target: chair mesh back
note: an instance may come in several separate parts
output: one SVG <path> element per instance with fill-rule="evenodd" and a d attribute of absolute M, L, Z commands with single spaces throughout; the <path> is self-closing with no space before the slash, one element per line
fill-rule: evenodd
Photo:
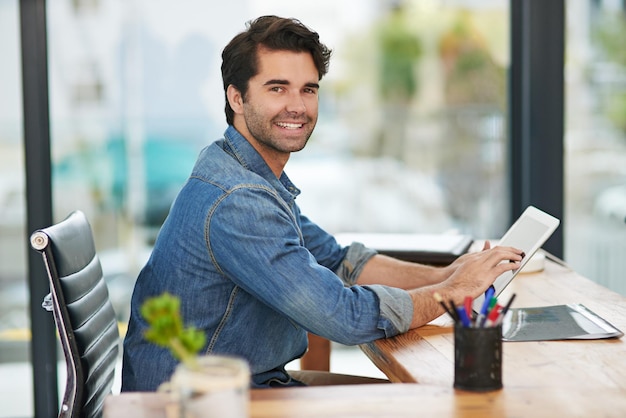
<path fill-rule="evenodd" d="M 100 262 L 96 253 L 91 228 L 84 214 L 80 211 L 76 211 L 63 221 L 50 227 L 35 232 L 31 237 L 31 245 L 37 250 L 42 252 L 50 282 L 55 320 L 66 360 L 68 381 L 59 417 L 97 417 L 101 415 L 104 399 L 111 390 L 119 347 L 119 334 L 115 315 L 104 279 Z"/>

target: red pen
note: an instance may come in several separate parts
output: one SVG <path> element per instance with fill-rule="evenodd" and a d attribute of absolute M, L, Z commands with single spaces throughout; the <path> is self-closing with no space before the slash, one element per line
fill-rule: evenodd
<path fill-rule="evenodd" d="M 464 300 L 464 308 L 466 312 L 467 316 L 470 320 L 470 322 L 473 318 L 473 312 L 472 308 L 473 300 L 471 296 L 466 296 Z"/>
<path fill-rule="evenodd" d="M 503 307 L 498 304 L 496 304 L 491 310 L 488 315 L 487 319 L 486 326 L 491 326 L 495 325 L 502 308 Z"/>

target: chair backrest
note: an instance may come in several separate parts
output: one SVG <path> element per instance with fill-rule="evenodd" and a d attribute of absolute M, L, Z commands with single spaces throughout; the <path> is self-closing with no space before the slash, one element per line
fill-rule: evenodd
<path fill-rule="evenodd" d="M 67 366 L 67 382 L 59 417 L 101 417 L 104 399 L 111 391 L 120 343 L 118 328 L 114 310 L 110 300 L 99 259 L 96 252 L 91 227 L 85 215 L 80 211 L 75 211 L 60 223 L 34 232 L 31 236 L 31 246 L 42 254 L 48 275 L 51 293 L 47 296 L 52 303 L 52 308 Z"/>

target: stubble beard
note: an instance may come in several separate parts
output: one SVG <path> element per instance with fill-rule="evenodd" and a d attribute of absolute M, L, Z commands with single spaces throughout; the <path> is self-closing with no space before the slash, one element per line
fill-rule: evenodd
<path fill-rule="evenodd" d="M 264 147 L 282 153 L 298 152 L 304 149 L 315 127 L 316 121 L 306 116 L 302 117 L 306 119 L 299 122 L 305 123 L 305 127 L 300 138 L 296 139 L 292 137 L 286 137 L 282 138 L 274 133 L 273 130 L 278 129 L 275 124 L 275 120 L 282 120 L 280 115 L 268 121 L 255 112 L 245 112 L 245 121 L 247 128 L 250 133 L 259 144 Z M 287 118 L 282 117 L 283 120 Z"/>

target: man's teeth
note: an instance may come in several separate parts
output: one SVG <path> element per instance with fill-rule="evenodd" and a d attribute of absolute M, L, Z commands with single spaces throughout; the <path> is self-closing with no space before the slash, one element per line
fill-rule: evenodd
<path fill-rule="evenodd" d="M 277 123 L 278 126 L 289 129 L 297 129 L 302 127 L 302 124 L 290 123 Z"/>

